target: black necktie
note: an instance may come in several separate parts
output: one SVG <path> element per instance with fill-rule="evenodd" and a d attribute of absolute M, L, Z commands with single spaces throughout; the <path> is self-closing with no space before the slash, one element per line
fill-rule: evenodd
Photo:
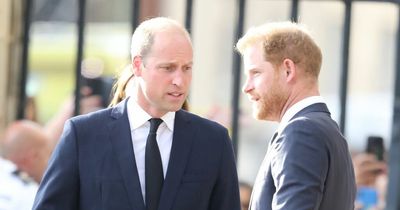
<path fill-rule="evenodd" d="M 160 153 L 156 139 L 157 130 L 159 126 L 162 122 L 162 120 L 158 118 L 153 118 L 149 120 L 150 122 L 150 130 L 147 139 L 145 155 L 145 181 L 146 195 L 145 193 L 146 201 L 146 210 L 156 210 L 158 207 L 162 188 L 164 179 L 163 174 L 163 170 L 161 158 Z"/>

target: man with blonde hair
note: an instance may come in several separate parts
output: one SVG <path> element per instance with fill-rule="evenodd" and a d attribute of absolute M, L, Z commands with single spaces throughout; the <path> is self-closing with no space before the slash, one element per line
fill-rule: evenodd
<path fill-rule="evenodd" d="M 304 27 L 295 23 L 285 22 L 266 24 L 252 28 L 238 41 L 237 48 L 243 56 L 247 79 L 243 87 L 243 92 L 247 94 L 252 104 L 254 118 L 261 120 L 276 121 L 280 123 L 277 131 L 270 142 L 267 153 L 261 166 L 254 185 L 250 203 L 250 210 L 350 210 L 354 209 L 354 201 L 356 190 L 352 163 L 347 144 L 336 123 L 331 118 L 330 113 L 319 93 L 318 80 L 322 59 L 321 51 Z"/>
<path fill-rule="evenodd" d="M 188 94 L 192 76 L 193 49 L 187 31 L 177 22 L 167 18 L 153 18 L 141 23 L 132 35 L 132 62 L 133 84 L 130 96 L 113 107 L 70 119 L 65 125 L 63 135 L 53 154 L 35 200 L 33 210 L 96 210 L 100 209 L 109 210 L 240 210 L 238 181 L 232 145 L 225 127 L 180 109 Z"/>

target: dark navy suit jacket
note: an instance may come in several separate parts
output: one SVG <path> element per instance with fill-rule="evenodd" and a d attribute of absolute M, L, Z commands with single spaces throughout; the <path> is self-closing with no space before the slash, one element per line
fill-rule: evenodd
<path fill-rule="evenodd" d="M 294 116 L 283 130 L 270 144 L 268 151 L 256 179 L 253 190 L 250 206 L 250 210 L 353 210 L 356 191 L 355 181 L 353 167 L 346 140 L 341 134 L 337 125 L 331 118 L 328 109 L 324 103 L 316 103 L 305 108 Z"/>
<path fill-rule="evenodd" d="M 60 142 L 53 153 L 37 194 L 33 210 L 145 210 L 145 205 L 141 190 L 132 143 L 129 123 L 127 115 L 125 100 L 115 107 L 73 118 L 66 123 Z M 199 117 L 181 110 L 176 112 L 172 146 L 169 163 L 160 200 L 159 210 L 240 210 L 237 172 L 231 142 L 226 129 L 214 122 Z"/>

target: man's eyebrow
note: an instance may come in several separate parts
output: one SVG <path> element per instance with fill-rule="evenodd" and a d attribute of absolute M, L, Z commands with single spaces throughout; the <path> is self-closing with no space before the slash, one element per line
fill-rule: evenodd
<path fill-rule="evenodd" d="M 259 68 L 258 68 L 254 66 L 249 69 L 246 69 L 246 72 L 251 72 L 258 71 L 261 69 Z"/>
<path fill-rule="evenodd" d="M 184 65 L 189 66 L 193 66 L 193 62 L 192 61 L 186 64 Z"/>
<path fill-rule="evenodd" d="M 162 62 L 157 65 L 175 65 L 179 62 L 173 61 L 165 61 L 167 62 Z M 189 62 L 182 65 L 193 65 L 193 61 Z"/>

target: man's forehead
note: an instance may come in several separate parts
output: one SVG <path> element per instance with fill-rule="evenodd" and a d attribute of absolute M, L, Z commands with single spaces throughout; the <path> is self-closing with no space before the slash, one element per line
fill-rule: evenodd
<path fill-rule="evenodd" d="M 179 28 L 175 27 L 171 27 L 158 31 L 154 33 L 153 42 L 165 42 L 166 40 L 173 41 L 182 41 L 184 40 L 190 43 L 191 43 L 191 40 L 187 33 L 183 30 Z"/>
<path fill-rule="evenodd" d="M 248 67 L 256 65 L 261 62 L 264 61 L 263 56 L 260 50 L 256 47 L 248 47 L 244 52 L 243 57 L 243 61 L 245 66 Z"/>

